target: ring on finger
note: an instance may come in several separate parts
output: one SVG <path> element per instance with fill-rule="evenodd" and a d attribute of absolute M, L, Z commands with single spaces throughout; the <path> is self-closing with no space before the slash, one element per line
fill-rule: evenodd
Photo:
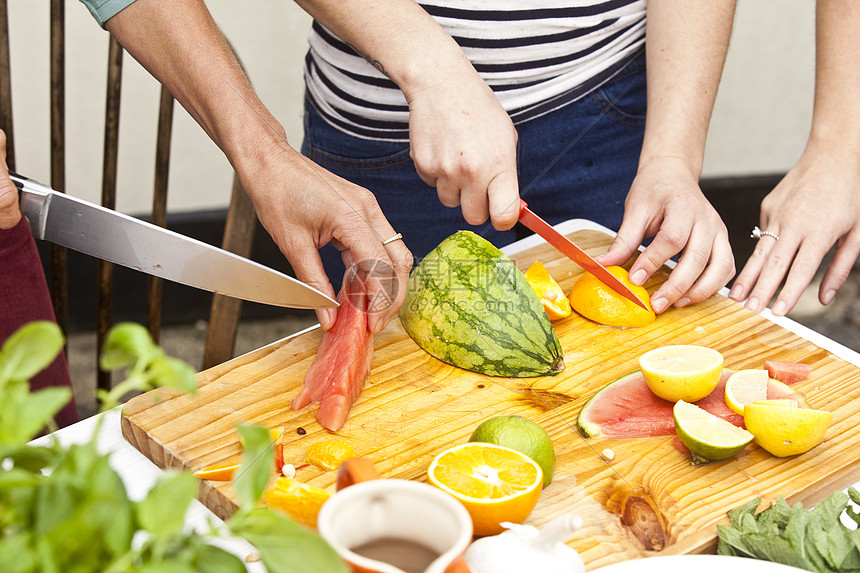
<path fill-rule="evenodd" d="M 773 232 L 769 231 L 762 230 L 757 226 L 755 226 L 752 231 L 750 237 L 759 240 L 764 236 L 768 236 L 774 238 L 775 240 L 779 240 L 779 235 Z"/>
<path fill-rule="evenodd" d="M 383 241 L 382 240 L 382 245 L 386 245 L 393 242 L 398 240 L 402 240 L 402 235 L 401 233 L 397 233 L 397 234 Z"/>

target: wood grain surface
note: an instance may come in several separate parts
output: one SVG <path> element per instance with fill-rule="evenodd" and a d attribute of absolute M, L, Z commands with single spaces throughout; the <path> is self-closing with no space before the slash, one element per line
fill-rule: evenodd
<path fill-rule="evenodd" d="M 860 479 L 856 454 L 860 449 L 860 369 L 718 294 L 701 303 L 665 312 L 650 326 L 627 329 L 600 326 L 576 315 L 554 323 L 564 351 L 565 371 L 556 376 L 520 379 L 488 377 L 444 364 L 422 351 L 395 321 L 377 337 L 371 375 L 344 428 L 333 435 L 317 425 L 311 408 L 295 413 L 288 405 L 300 388 L 322 337 L 319 329 L 277 342 L 200 373 L 198 394 L 192 397 L 161 391 L 140 396 L 126 403 L 121 424 L 125 438 L 159 466 L 195 469 L 231 458 L 241 452 L 234 426 L 242 421 L 285 430 L 285 461 L 302 464 L 307 446 L 315 442 L 340 437 L 351 440 L 358 455 L 371 459 L 384 477 L 423 480 L 431 459 L 445 448 L 466 441 L 475 427 L 490 416 L 518 414 L 540 423 L 552 437 L 558 458 L 556 473 L 527 522 L 540 527 L 563 512 L 578 512 L 586 525 L 569 544 L 581 553 L 589 569 L 628 559 L 657 555 L 714 551 L 717 523 L 727 523 L 726 512 L 758 496 L 769 502 L 780 496 L 809 505 Z M 728 369 L 761 368 L 766 359 L 803 362 L 814 366 L 808 380 L 796 386 L 814 407 L 835 413 L 824 442 L 806 454 L 779 460 L 753 444 L 735 458 L 696 467 L 672 445 L 672 437 L 629 439 L 585 439 L 577 432 L 576 418 L 584 403 L 605 384 L 636 369 L 638 357 L 649 349 L 671 344 L 701 344 L 721 351 Z M 544 243 L 513 256 L 520 270 L 539 259 L 567 292 L 582 270 Z M 236 509 L 230 483 L 203 481 L 199 499 L 223 519 Z M 605 251 L 611 238 L 592 230 L 573 233 L 569 236 L 593 255 Z M 299 470 L 298 479 L 331 489 L 335 475 L 312 467 Z M 668 274 L 660 272 L 646 286 L 651 293 Z M 614 453 L 614 460 L 606 462 L 599 454 L 609 447 Z"/>

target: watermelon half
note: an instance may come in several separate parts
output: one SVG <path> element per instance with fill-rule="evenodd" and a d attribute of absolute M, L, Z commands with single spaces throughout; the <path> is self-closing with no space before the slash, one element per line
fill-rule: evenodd
<path fill-rule="evenodd" d="M 565 368 L 559 339 L 539 299 L 513 261 L 485 239 L 469 231 L 460 231 L 447 238 L 421 261 L 411 273 L 406 298 L 399 314 L 404 329 L 421 348 L 438 359 L 455 366 L 493 376 L 524 377 L 555 375 Z"/>
<path fill-rule="evenodd" d="M 641 372 L 637 370 L 610 383 L 597 392 L 585 405 L 578 416 L 578 428 L 585 437 L 632 438 L 675 435 L 673 412 L 674 403 L 657 397 L 648 387 Z M 740 427 L 745 427 L 743 417 L 734 412 L 724 403 L 725 383 L 734 371 L 724 369 L 719 383 L 712 393 L 695 403 L 699 407 Z M 767 399 L 792 399 L 798 402 L 799 407 L 810 408 L 803 395 L 776 379 L 768 379 Z"/>

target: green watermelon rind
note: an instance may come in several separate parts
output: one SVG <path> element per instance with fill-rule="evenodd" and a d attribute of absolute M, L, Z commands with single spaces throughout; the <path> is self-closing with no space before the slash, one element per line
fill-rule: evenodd
<path fill-rule="evenodd" d="M 629 378 L 634 377 L 641 377 L 641 370 L 636 370 L 620 377 L 606 384 L 591 397 L 583 406 L 577 418 L 577 425 L 580 432 L 585 438 L 597 437 L 601 435 L 602 431 L 598 423 L 588 421 L 587 414 L 589 410 L 589 406 L 593 405 L 598 399 L 608 388 Z"/>
<path fill-rule="evenodd" d="M 446 239 L 422 260 L 410 275 L 407 295 L 399 315 L 404 329 L 420 347 L 439 360 L 458 367 L 492 376 L 527 377 L 554 375 L 563 370 L 563 355 L 559 339 L 536 294 L 510 259 L 488 241 L 469 231 L 459 231 Z"/>

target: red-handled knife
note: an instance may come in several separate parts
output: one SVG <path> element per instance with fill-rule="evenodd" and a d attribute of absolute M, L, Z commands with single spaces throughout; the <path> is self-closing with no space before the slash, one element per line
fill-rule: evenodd
<path fill-rule="evenodd" d="M 520 205 L 519 222 L 535 232 L 550 244 L 615 291 L 643 308 L 647 310 L 648 306 L 620 280 L 597 261 L 529 209 L 526 202 L 520 198 Z"/>

